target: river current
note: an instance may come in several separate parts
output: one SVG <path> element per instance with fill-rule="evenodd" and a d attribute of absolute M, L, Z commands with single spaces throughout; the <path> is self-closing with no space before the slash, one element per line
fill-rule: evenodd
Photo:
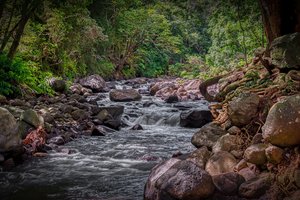
<path fill-rule="evenodd" d="M 155 165 L 164 160 L 179 152 L 186 153 L 195 150 L 190 141 L 193 134 L 198 129 L 193 129 L 183 128 L 179 126 L 179 116 L 181 111 L 188 108 L 194 108 L 205 105 L 205 101 L 184 102 L 173 104 L 167 104 L 157 98 L 144 95 L 141 101 L 137 102 L 121 103 L 113 103 L 107 98 L 99 102 L 99 105 L 125 105 L 125 110 L 123 116 L 123 120 L 130 126 L 139 123 L 145 130 L 131 130 L 127 127 L 123 128 L 119 131 L 110 133 L 103 137 L 80 137 L 64 145 L 63 148 L 69 149 L 71 154 L 52 151 L 45 158 L 35 158 L 18 166 L 10 172 L 0 172 L 0 199 L 9 200 L 88 200 L 142 200 L 144 187 L 146 181 L 151 170 Z"/>

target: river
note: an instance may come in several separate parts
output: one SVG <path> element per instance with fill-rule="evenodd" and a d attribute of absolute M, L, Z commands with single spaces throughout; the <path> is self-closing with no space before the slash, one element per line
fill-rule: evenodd
<path fill-rule="evenodd" d="M 173 154 L 178 152 L 185 153 L 195 150 L 190 142 L 192 136 L 196 129 L 183 128 L 179 126 L 179 115 L 182 110 L 205 104 L 203 101 L 185 102 L 174 104 L 167 104 L 157 98 L 144 95 L 142 100 L 138 102 L 120 103 L 113 103 L 107 98 L 99 102 L 100 105 L 125 105 L 125 110 L 123 116 L 123 120 L 131 126 L 137 123 L 141 124 L 144 130 L 131 130 L 127 127 L 123 128 L 119 131 L 107 135 L 103 137 L 80 137 L 64 145 L 64 148 L 70 149 L 70 154 L 52 151 L 45 158 L 35 158 L 25 162 L 9 172 L 0 172 L 0 183 L 1 199 L 6 200 L 82 200 L 86 199 L 95 200 L 142 200 L 144 187 L 146 181 L 152 167 L 163 160 L 170 158 Z"/>

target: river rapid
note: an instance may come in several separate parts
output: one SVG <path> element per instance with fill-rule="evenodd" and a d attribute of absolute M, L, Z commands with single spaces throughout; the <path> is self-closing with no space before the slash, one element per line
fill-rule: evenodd
<path fill-rule="evenodd" d="M 103 137 L 82 136 L 64 145 L 64 148 L 69 149 L 70 155 L 62 152 L 51 151 L 45 158 L 34 158 L 18 166 L 9 172 L 0 172 L 0 199 L 7 200 L 58 200 L 62 199 L 75 200 L 82 200 L 86 199 L 97 200 L 142 200 L 144 187 L 146 181 L 151 169 L 158 163 L 166 159 L 179 152 L 183 153 L 192 152 L 194 148 L 190 141 L 193 134 L 198 130 L 179 127 L 180 112 L 187 109 L 196 108 L 200 106 L 207 106 L 207 102 L 203 101 L 183 102 L 172 104 L 168 104 L 155 97 L 144 95 L 141 101 L 137 102 L 117 103 L 111 102 L 108 97 L 98 102 L 99 105 L 125 105 L 125 110 L 123 116 L 123 121 L 130 126 L 122 128 L 119 132 L 110 133 Z M 128 128 L 136 124 L 140 124 L 145 130 L 131 130 Z M 147 85 L 140 86 L 145 89 Z"/>

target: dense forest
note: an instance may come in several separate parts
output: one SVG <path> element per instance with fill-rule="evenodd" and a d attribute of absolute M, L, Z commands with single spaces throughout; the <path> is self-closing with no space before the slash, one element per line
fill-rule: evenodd
<path fill-rule="evenodd" d="M 34 0 L 1 0 L 0 13 L 0 53 L 0 94 L 9 95 L 18 95 L 24 90 L 29 90 L 35 93 L 52 93 L 48 80 L 53 77 L 71 81 L 75 78 L 89 74 L 98 74 L 107 80 L 118 79 L 126 79 L 136 77 L 157 77 L 163 75 L 206 79 L 214 75 L 227 72 L 237 67 L 243 66 L 252 60 L 253 50 L 266 44 L 260 8 L 258 1 L 225 0 L 219 1 L 199 0 L 195 1 L 166 0 L 162 1 L 124 0 L 105 1 L 79 0 L 67 0 L 63 1 L 53 0 L 42 1 Z"/>

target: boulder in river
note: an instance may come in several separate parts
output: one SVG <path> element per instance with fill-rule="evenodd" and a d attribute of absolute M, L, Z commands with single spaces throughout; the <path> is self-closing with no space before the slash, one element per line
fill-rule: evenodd
<path fill-rule="evenodd" d="M 179 99 L 177 95 L 172 95 L 168 96 L 165 100 L 166 103 L 175 103 L 179 101 Z"/>
<path fill-rule="evenodd" d="M 16 149 L 19 147 L 21 143 L 21 139 L 16 129 L 17 126 L 16 121 L 14 117 L 7 109 L 3 108 L 0 107 L 0 152 L 4 152 Z"/>
<path fill-rule="evenodd" d="M 94 92 L 100 92 L 104 91 L 105 87 L 106 87 L 106 83 L 104 79 L 101 76 L 97 75 L 90 75 L 90 76 L 80 79 L 79 82 L 82 86 L 90 89 Z"/>
<path fill-rule="evenodd" d="M 183 161 L 173 158 L 169 160 L 160 164 L 153 169 L 147 182 L 145 187 L 144 200 L 178 200 L 176 199 L 185 200 L 194 200 L 203 199 L 209 197 L 213 193 L 215 188 L 213 183 L 212 178 L 208 173 L 195 164 L 191 162 L 183 160 Z"/>
<path fill-rule="evenodd" d="M 108 106 L 104 107 L 98 107 L 99 113 L 94 117 L 99 120 L 105 125 L 113 129 L 117 130 L 120 128 L 121 124 L 121 118 L 124 111 L 124 106 Z"/>
<path fill-rule="evenodd" d="M 279 102 L 273 105 L 269 112 L 265 123 L 262 128 L 263 134 L 263 138 L 267 141 L 274 145 L 283 147 L 287 147 L 296 145 L 300 145 L 300 94 L 290 96 Z"/>
<path fill-rule="evenodd" d="M 194 110 L 184 111 L 182 112 L 180 116 L 180 126 L 184 127 L 199 128 L 212 121 L 212 116 L 211 112 L 207 109 L 192 109 Z"/>
<path fill-rule="evenodd" d="M 110 101 L 121 102 L 137 101 L 141 100 L 142 96 L 136 90 L 132 89 L 126 89 L 122 90 L 114 89 L 115 90 L 111 90 L 109 94 Z"/>

